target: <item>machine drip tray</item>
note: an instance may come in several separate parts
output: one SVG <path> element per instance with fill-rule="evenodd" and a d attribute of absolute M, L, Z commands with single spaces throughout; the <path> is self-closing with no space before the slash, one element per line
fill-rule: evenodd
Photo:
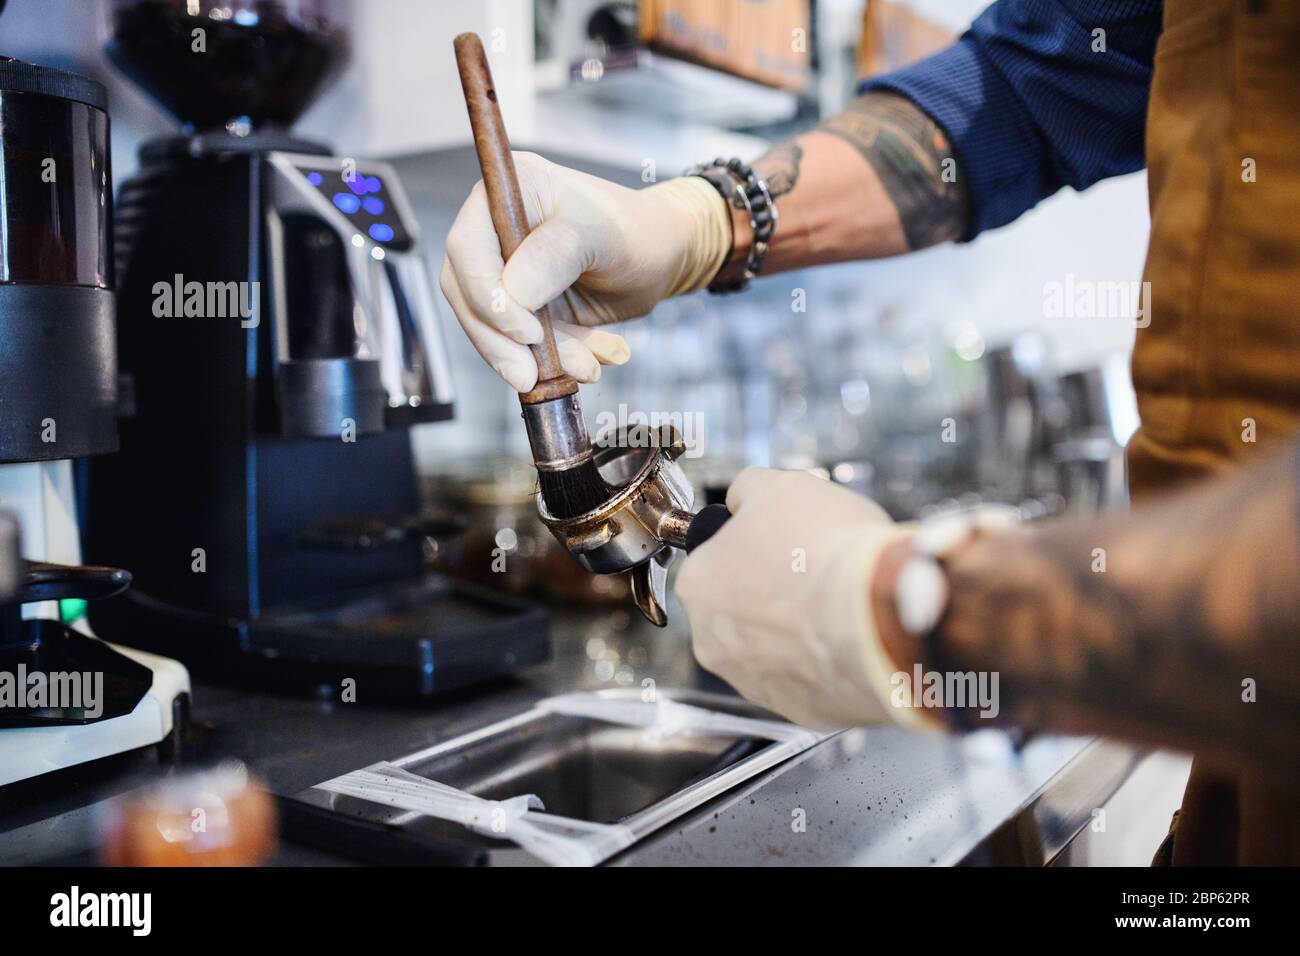
<path fill-rule="evenodd" d="M 355 591 L 266 613 L 250 623 L 248 635 L 250 653 L 347 668 L 356 667 L 389 674 L 399 688 L 425 695 L 465 686 L 489 677 L 510 673 L 549 658 L 548 618 L 544 609 L 530 602 L 433 574 L 422 579 Z"/>
<path fill-rule="evenodd" d="M 296 684 L 332 683 L 347 677 L 363 680 L 368 690 L 401 697 L 428 697 L 507 675 L 545 661 L 550 657 L 549 618 L 544 607 L 527 600 L 432 573 L 420 578 L 343 592 L 323 598 L 270 609 L 250 621 L 220 619 L 165 605 L 135 591 L 100 605 L 112 639 L 178 657 L 200 672 L 231 673 L 236 677 L 283 679 Z"/>

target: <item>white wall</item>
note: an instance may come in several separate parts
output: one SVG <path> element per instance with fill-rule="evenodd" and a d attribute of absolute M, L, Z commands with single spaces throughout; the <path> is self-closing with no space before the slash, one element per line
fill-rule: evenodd
<path fill-rule="evenodd" d="M 305 116 L 298 130 L 337 145 L 340 150 L 369 156 L 401 154 L 468 142 L 469 131 L 452 50 L 453 37 L 464 31 L 476 31 L 485 42 L 508 129 L 523 129 L 532 124 L 533 16 L 530 0 L 352 0 L 353 61 L 348 73 Z"/>

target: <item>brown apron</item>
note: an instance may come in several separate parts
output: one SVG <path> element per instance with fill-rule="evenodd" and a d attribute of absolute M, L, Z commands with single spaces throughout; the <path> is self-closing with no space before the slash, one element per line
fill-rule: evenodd
<path fill-rule="evenodd" d="M 1147 154 L 1152 230 L 1144 279 L 1149 283 L 1149 326 L 1138 329 L 1132 367 L 1143 424 L 1128 447 L 1129 477 L 1135 505 L 1180 483 L 1258 460 L 1284 445 L 1300 428 L 1300 132 L 1300 0 L 1165 0 L 1163 32 L 1158 44 L 1147 126 Z M 1300 808 L 1263 780 L 1218 771 L 1197 761 L 1173 835 L 1172 860 L 1175 864 L 1300 863 Z"/>

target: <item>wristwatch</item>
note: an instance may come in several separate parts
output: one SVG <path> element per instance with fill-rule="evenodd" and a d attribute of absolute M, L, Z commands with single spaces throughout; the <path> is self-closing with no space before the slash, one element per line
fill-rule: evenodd
<path fill-rule="evenodd" d="M 903 631 L 914 638 L 932 637 L 948 607 L 950 594 L 947 575 L 943 568 L 943 561 L 983 531 L 1007 530 L 1020 522 L 1019 509 L 1005 505 L 982 505 L 971 509 L 945 512 L 923 520 L 912 538 L 912 552 L 898 572 L 894 588 L 895 611 Z"/>

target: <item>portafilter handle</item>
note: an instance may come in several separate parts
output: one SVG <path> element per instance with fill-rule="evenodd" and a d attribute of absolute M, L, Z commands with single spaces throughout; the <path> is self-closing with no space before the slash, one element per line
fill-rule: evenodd
<path fill-rule="evenodd" d="M 725 504 L 711 504 L 694 514 L 676 508 L 666 516 L 664 523 L 661 527 L 664 533 L 664 543 L 689 553 L 713 536 L 731 516 Z"/>
<path fill-rule="evenodd" d="M 731 516 L 724 504 L 712 504 L 693 514 L 681 509 L 674 509 L 665 514 L 660 526 L 660 536 L 665 546 L 654 556 L 632 569 L 630 579 L 633 598 L 638 608 L 651 623 L 659 627 L 667 626 L 666 587 L 667 567 L 675 555 L 674 548 L 689 553 L 713 536 Z"/>

